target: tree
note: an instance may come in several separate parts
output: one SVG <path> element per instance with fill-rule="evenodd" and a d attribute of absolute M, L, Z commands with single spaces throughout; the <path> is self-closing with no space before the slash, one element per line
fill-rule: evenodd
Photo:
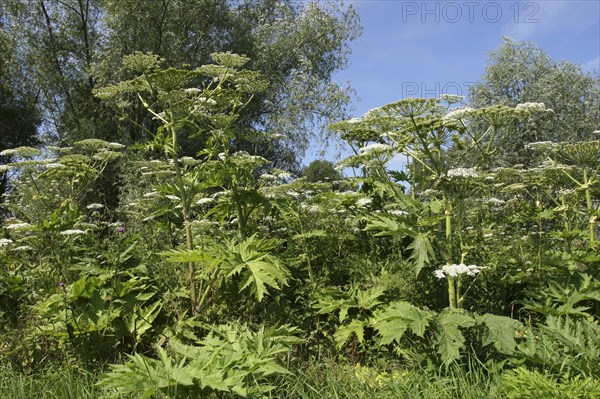
<path fill-rule="evenodd" d="M 0 151 L 21 146 L 31 146 L 37 143 L 37 129 L 41 121 L 37 106 L 36 95 L 32 88 L 18 78 L 22 72 L 22 67 L 17 48 L 15 35 L 11 28 L 10 20 L 4 10 L 0 5 Z M 8 188 L 8 173 L 0 171 L 0 200 Z M 0 164 L 5 164 L 11 161 L 9 156 L 0 156 Z"/>
<path fill-rule="evenodd" d="M 554 111 L 549 117 L 531 118 L 525 122 L 521 122 L 505 126 L 498 132 L 497 139 L 501 152 L 497 154 L 496 161 L 501 164 L 527 164 L 531 155 L 525 149 L 525 144 L 538 141 L 578 141 L 593 139 L 593 133 L 600 125 L 600 103 L 599 99 L 600 77 L 583 71 L 580 66 L 565 61 L 555 62 L 546 52 L 530 42 L 519 42 L 505 37 L 503 44 L 490 53 L 489 63 L 480 81 L 470 89 L 470 103 L 476 107 L 499 105 L 514 106 L 519 103 L 540 102 Z"/>
<path fill-rule="evenodd" d="M 349 49 L 348 43 L 358 35 L 360 29 L 355 11 L 343 5 L 269 0 L 190 0 L 185 2 L 154 0 L 142 2 L 131 0 L 41 0 L 37 2 L 8 0 L 21 6 L 15 12 L 27 34 L 27 41 L 22 44 L 32 73 L 26 76 L 41 87 L 45 114 L 49 117 L 59 138 L 66 143 L 92 137 L 123 142 L 138 142 L 147 138 L 146 131 L 153 131 L 156 125 L 136 100 L 116 104 L 100 103 L 92 95 L 93 88 L 132 78 L 120 66 L 122 56 L 138 51 L 154 53 L 164 59 L 165 65 L 179 68 L 186 64 L 193 68 L 206 64 L 211 53 L 226 51 L 247 55 L 251 60 L 250 68 L 258 71 L 269 80 L 270 90 L 253 98 L 240 117 L 236 145 L 251 152 L 272 152 L 264 155 L 285 166 L 293 165 L 306 147 L 313 128 L 325 126 L 330 120 L 342 117 L 349 98 L 347 90 L 329 81 L 333 72 L 344 67 Z M 278 132 L 287 137 L 278 140 L 257 138 L 255 130 Z M 119 119 L 124 113 L 130 117 L 130 124 Z M 190 151 L 199 149 L 188 145 Z"/>
<path fill-rule="evenodd" d="M 342 176 L 339 171 L 335 169 L 335 165 L 333 162 L 325 160 L 317 160 L 319 159 L 313 161 L 303 170 L 302 175 L 304 177 L 310 182 L 322 182 L 327 181 L 331 182 L 342 179 Z"/>

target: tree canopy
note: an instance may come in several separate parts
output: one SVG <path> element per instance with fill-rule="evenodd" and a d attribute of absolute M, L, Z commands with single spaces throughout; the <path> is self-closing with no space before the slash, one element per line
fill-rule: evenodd
<path fill-rule="evenodd" d="M 345 66 L 350 42 L 361 32 L 356 12 L 350 7 L 333 3 L 317 3 L 303 4 L 291 1 L 259 0 L 230 1 L 224 0 L 158 1 L 108 0 L 29 1 L 9 0 L 7 9 L 22 31 L 20 43 L 29 72 L 24 77 L 40 88 L 41 105 L 58 140 L 67 143 L 87 138 L 96 138 L 125 142 L 136 142 L 145 138 L 144 129 L 153 125 L 138 103 L 101 104 L 92 94 L 94 88 L 130 78 L 120 64 L 123 56 L 139 51 L 153 53 L 162 58 L 166 66 L 194 68 L 209 62 L 211 52 L 227 51 L 247 55 L 251 60 L 250 68 L 259 71 L 268 80 L 269 90 L 260 95 L 256 95 L 240 117 L 238 145 L 245 149 L 261 152 L 289 166 L 295 163 L 304 150 L 313 131 L 322 131 L 328 122 L 345 116 L 349 90 L 331 82 L 330 78 L 333 72 Z M 274 142 L 257 141 L 252 134 L 254 130 L 278 131 L 285 139 Z M 130 121 L 120 119 L 126 112 Z"/>
<path fill-rule="evenodd" d="M 489 62 L 480 81 L 470 88 L 470 102 L 475 107 L 494 105 L 514 106 L 520 103 L 533 102 L 540 102 L 553 111 L 549 117 L 532 118 L 528 121 L 504 126 L 497 136 L 501 151 L 496 157 L 497 162 L 510 164 L 527 163 L 530 156 L 525 149 L 525 144 L 540 141 L 576 141 L 593 139 L 593 133 L 600 125 L 600 77 L 584 71 L 580 66 L 567 61 L 556 62 L 546 52 L 530 42 L 519 42 L 509 38 L 504 38 L 504 44 L 490 52 Z"/>

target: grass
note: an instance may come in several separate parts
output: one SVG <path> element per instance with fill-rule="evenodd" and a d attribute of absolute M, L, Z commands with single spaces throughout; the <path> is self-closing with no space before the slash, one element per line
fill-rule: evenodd
<path fill-rule="evenodd" d="M 98 398 L 100 394 L 99 390 L 95 385 L 95 377 L 91 374 L 77 369 L 73 369 L 65 367 L 49 368 L 35 372 L 34 374 L 25 374 L 8 366 L 2 366 L 0 369 L 0 397 L 7 399 L 71 399 Z"/>
<path fill-rule="evenodd" d="M 270 399 L 454 399 L 544 398 L 542 399 L 575 397 L 583 399 L 596 398 L 599 393 L 596 380 L 581 380 L 573 379 L 563 386 L 541 374 L 516 379 L 514 371 L 491 373 L 479 364 L 438 369 L 416 367 L 383 372 L 371 367 L 341 363 L 328 360 L 320 363 L 306 363 L 296 369 L 292 375 L 277 378 L 273 385 L 277 387 L 268 395 Z M 94 399 L 107 398 L 106 391 L 95 385 L 98 375 L 76 368 L 71 368 L 61 365 L 40 370 L 30 374 L 24 374 L 9 366 L 0 366 L 0 399 Z M 215 398 L 222 399 L 238 397 L 233 395 L 221 394 L 219 396 L 207 395 L 204 399 Z M 157 399 L 168 399 L 176 397 L 168 393 L 153 397 Z M 556 396 L 557 392 L 567 388 L 578 395 L 565 392 L 563 396 Z M 506 375 L 512 379 L 514 387 L 507 386 Z M 544 391 L 540 386 L 549 386 L 553 384 L 551 388 Z"/>
<path fill-rule="evenodd" d="M 503 398 L 500 391 L 499 379 L 493 375 L 489 375 L 481 368 L 468 370 L 454 368 L 447 371 L 419 368 L 386 373 L 361 366 L 344 366 L 332 364 L 312 365 L 302 371 L 298 370 L 292 378 L 288 378 L 279 384 L 279 388 L 272 393 L 272 398 L 307 399 L 319 398 L 394 399 L 400 398 L 407 399 L 458 399 Z"/>

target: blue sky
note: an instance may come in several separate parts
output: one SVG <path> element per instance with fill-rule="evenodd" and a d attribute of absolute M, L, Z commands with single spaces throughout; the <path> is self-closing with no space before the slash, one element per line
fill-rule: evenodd
<path fill-rule="evenodd" d="M 357 117 L 372 108 L 407 97 L 433 97 L 443 93 L 464 94 L 469 83 L 477 81 L 484 71 L 489 51 L 501 45 L 503 35 L 522 41 L 532 41 L 556 60 L 566 60 L 579 64 L 587 71 L 600 71 L 600 0 L 489 1 L 413 1 L 391 0 L 363 0 L 344 2 L 356 8 L 362 21 L 363 33 L 353 44 L 348 67 L 334 76 L 334 80 L 344 86 L 349 81 L 358 96 L 353 102 L 354 113 Z M 314 149 L 307 154 L 307 160 L 314 158 L 318 150 Z"/>

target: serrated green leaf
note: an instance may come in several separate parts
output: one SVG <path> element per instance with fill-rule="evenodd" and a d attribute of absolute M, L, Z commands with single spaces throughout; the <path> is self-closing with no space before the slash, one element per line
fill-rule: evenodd
<path fill-rule="evenodd" d="M 475 317 L 475 322 L 484 324 L 486 329 L 485 329 L 482 342 L 483 346 L 493 344 L 496 349 L 502 353 L 509 354 L 513 353 L 516 346 L 515 333 L 523 329 L 523 325 L 518 321 L 507 317 L 490 314 L 483 314 L 485 315 Z"/>
<path fill-rule="evenodd" d="M 386 345 L 394 341 L 399 342 L 405 332 L 409 329 L 415 334 L 422 337 L 431 319 L 431 315 L 429 311 L 422 310 L 407 302 L 394 302 L 384 309 L 376 312 L 371 319 L 370 323 L 380 336 L 380 344 Z"/>
<path fill-rule="evenodd" d="M 430 255 L 434 256 L 435 254 L 432 246 L 428 236 L 426 233 L 416 233 L 413 238 L 412 242 L 408 248 L 412 250 L 411 258 L 415 263 L 415 275 L 418 276 L 424 265 L 429 264 L 429 259 Z"/>
<path fill-rule="evenodd" d="M 443 362 L 447 365 L 460 357 L 460 350 L 465 346 L 465 339 L 460 329 L 461 327 L 465 328 L 475 325 L 475 320 L 470 316 L 462 312 L 446 308 L 436 317 L 436 330 L 435 341 L 438 347 L 438 351 L 441 356 Z"/>
<path fill-rule="evenodd" d="M 348 324 L 340 326 L 337 330 L 334 335 L 335 340 L 337 343 L 337 347 L 340 348 L 351 338 L 353 334 L 357 337 L 359 343 L 364 343 L 364 328 L 368 326 L 368 322 L 367 321 L 355 319 Z"/>

